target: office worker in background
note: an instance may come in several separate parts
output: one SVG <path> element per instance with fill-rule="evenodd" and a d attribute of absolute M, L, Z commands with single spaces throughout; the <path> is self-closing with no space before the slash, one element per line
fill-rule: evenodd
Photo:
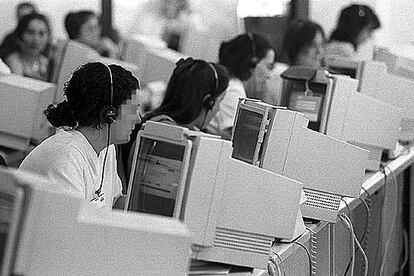
<path fill-rule="evenodd" d="M 300 20 L 290 24 L 287 28 L 283 43 L 283 51 L 287 58 L 289 65 L 297 65 L 310 67 L 316 69 L 320 68 L 323 64 L 322 60 L 323 58 L 325 39 L 325 34 L 321 26 L 313 21 L 305 20 Z"/>
<path fill-rule="evenodd" d="M 136 92 L 139 87 L 139 82 L 131 73 L 120 66 L 114 65 L 107 66 L 98 62 L 86 64 L 77 69 L 65 86 L 64 92 L 67 99 L 55 106 L 51 105 L 45 111 L 48 120 L 54 127 L 58 128 L 56 133 L 44 141 L 27 155 L 18 169 L 33 172 L 46 178 L 57 185 L 60 190 L 85 199 L 107 209 L 112 209 L 113 200 L 121 195 L 122 185 L 117 173 L 116 156 L 114 144 L 127 142 L 130 136 L 131 131 L 138 119 L 137 113 L 138 101 Z"/>
<path fill-rule="evenodd" d="M 68 34 L 69 38 L 77 41 L 90 47 L 94 49 L 98 52 L 103 56 L 117 59 L 120 55 L 120 51 L 116 43 L 107 37 L 101 37 L 101 28 L 98 17 L 94 12 L 86 10 L 80 10 L 80 11 L 68 13 L 65 18 L 65 27 Z"/>
<path fill-rule="evenodd" d="M 20 75 L 45 81 L 48 80 L 48 75 L 49 59 L 42 54 L 48 44 L 51 37 L 51 29 L 48 20 L 43 14 L 31 13 L 22 17 L 15 31 L 17 38 L 16 40 L 17 46 L 14 51 L 9 54 L 5 57 L 4 61 L 10 68 L 12 72 Z"/>
<path fill-rule="evenodd" d="M 156 109 L 144 116 L 141 123 L 137 125 L 131 135 L 131 139 L 127 144 L 121 145 L 122 157 L 127 178 L 128 179 L 129 172 L 137 134 L 143 123 L 149 120 L 169 124 L 182 126 L 194 130 L 203 130 L 209 120 L 217 113 L 219 105 L 215 104 L 220 102 L 223 98 L 224 92 L 228 86 L 229 82 L 229 78 L 228 73 L 225 67 L 221 65 L 191 58 L 179 60 L 169 80 L 164 98 L 161 105 Z"/>
<path fill-rule="evenodd" d="M 268 41 L 260 35 L 252 33 L 240 35 L 228 41 L 222 43 L 219 50 L 219 63 L 225 66 L 228 70 L 231 78 L 223 100 L 215 104 L 219 105 L 218 111 L 208 124 L 206 128 L 207 132 L 220 136 L 225 139 L 230 139 L 239 98 L 244 98 L 248 97 L 253 98 L 262 99 L 267 96 L 264 95 L 266 83 L 270 77 L 274 66 L 275 58 L 275 52 Z"/>
<path fill-rule="evenodd" d="M 359 47 L 369 39 L 370 39 L 374 31 L 378 29 L 381 25 L 377 16 L 371 8 L 365 5 L 361 5 L 353 4 L 343 9 L 340 14 L 337 24 L 330 37 L 325 49 L 325 57 L 336 56 L 351 59 L 355 59 Z"/>
<path fill-rule="evenodd" d="M 16 42 L 17 36 L 17 35 L 14 29 L 13 31 L 7 34 L 4 38 L 0 46 L 0 58 L 3 59 L 12 52 L 16 50 L 17 46 Z M 17 23 L 18 25 L 18 23 L 22 17 L 28 14 L 37 12 L 37 8 L 36 7 L 33 3 L 29 2 L 20 2 L 16 7 L 16 15 L 15 13 Z"/>

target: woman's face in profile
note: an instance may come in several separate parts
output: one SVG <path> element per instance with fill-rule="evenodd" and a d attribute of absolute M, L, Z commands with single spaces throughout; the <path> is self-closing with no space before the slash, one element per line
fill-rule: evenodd
<path fill-rule="evenodd" d="M 322 34 L 319 32 L 317 32 L 311 44 L 306 46 L 303 48 L 301 50 L 298 54 L 298 56 L 296 60 L 296 65 L 298 65 L 310 67 L 316 69 L 321 67 L 322 63 L 322 59 L 324 51 L 324 40 Z"/>
<path fill-rule="evenodd" d="M 101 31 L 101 30 L 98 19 L 96 16 L 92 16 L 81 26 L 80 30 L 78 40 L 83 43 L 91 47 L 96 47 L 99 42 Z"/>
<path fill-rule="evenodd" d="M 45 22 L 39 19 L 32 19 L 26 29 L 22 35 L 22 41 L 24 45 L 23 51 L 27 51 L 26 55 L 27 54 L 32 55 L 39 55 L 43 51 L 46 46 L 49 39 L 49 34 L 47 26 Z"/>

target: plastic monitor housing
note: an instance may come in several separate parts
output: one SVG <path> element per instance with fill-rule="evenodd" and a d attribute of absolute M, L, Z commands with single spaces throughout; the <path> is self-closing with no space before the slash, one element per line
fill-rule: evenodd
<path fill-rule="evenodd" d="M 102 57 L 99 53 L 90 47 L 73 40 L 68 40 L 63 46 L 62 55 L 61 59 L 57 66 L 56 73 L 54 78 L 57 85 L 57 89 L 54 98 L 54 103 L 59 103 L 63 101 L 64 97 L 63 93 L 64 85 L 70 78 L 72 74 L 77 68 L 86 63 L 91 62 L 101 62 L 107 65 L 114 64 L 120 65 L 126 69 L 131 71 L 136 77 L 139 77 L 140 71 L 138 65 L 114 59 Z"/>
<path fill-rule="evenodd" d="M 0 201 L 1 207 L 0 226 L 1 234 L 5 241 L 1 246 L 1 275 L 184 275 L 188 267 L 190 240 L 189 232 L 183 224 L 170 219 L 143 214 L 127 214 L 121 211 L 105 211 L 97 209 L 89 203 L 80 198 L 73 197 L 55 190 L 54 184 L 30 174 L 0 169 Z"/>
<path fill-rule="evenodd" d="M 0 77 L 0 88 L 1 92 L 0 109 L 0 146 L 12 149 L 23 150 L 27 150 L 31 143 L 38 144 L 50 135 L 50 127 L 43 112 L 52 101 L 54 92 L 56 87 L 54 84 L 17 75 L 12 74 L 6 75 Z"/>
<path fill-rule="evenodd" d="M 274 238 L 291 239 L 294 233 L 302 185 L 298 182 L 235 159 L 231 158 L 231 143 L 218 137 L 189 130 L 185 128 L 148 121 L 143 129 L 138 134 L 128 189 L 126 209 L 130 211 L 153 213 L 182 220 L 193 234 L 192 257 L 196 259 L 249 267 L 263 268 L 267 265 L 269 251 Z"/>
<path fill-rule="evenodd" d="M 366 61 L 364 65 L 362 76 L 360 80 L 360 92 L 366 95 L 370 96 L 397 107 L 402 108 L 403 116 L 400 128 L 401 128 L 401 133 L 400 140 L 410 141 L 413 140 L 414 136 L 414 80 L 394 74 L 389 73 L 389 68 L 385 63 L 377 61 Z"/>
<path fill-rule="evenodd" d="M 308 85 L 312 93 L 305 93 L 305 81 L 299 78 L 290 77 L 290 79 L 285 79 L 282 95 L 282 104 L 289 108 L 303 113 L 310 119 L 309 128 L 326 134 L 330 136 L 364 148 L 370 151 L 370 156 L 366 166 L 367 170 L 378 170 L 380 165 L 382 151 L 385 149 L 394 150 L 397 141 L 401 136 L 400 127 L 402 119 L 402 110 L 399 108 L 370 96 L 357 92 L 358 81 L 347 76 L 341 75 L 333 75 L 322 70 L 316 72 L 315 76 L 308 81 Z"/>
<path fill-rule="evenodd" d="M 326 57 L 324 60 L 325 65 L 332 74 L 338 74 L 347 75 L 355 79 L 359 79 L 361 75 L 362 71 L 363 62 L 349 59 L 342 58 L 337 56 L 329 56 L 331 57 Z"/>
<path fill-rule="evenodd" d="M 296 180 L 302 182 L 307 199 L 301 206 L 301 210 L 304 217 L 328 221 L 336 222 L 337 214 L 342 196 L 359 197 L 365 174 L 365 165 L 368 158 L 368 151 L 307 128 L 308 120 L 303 114 L 281 107 L 272 106 L 255 100 L 247 99 L 241 99 L 238 106 L 232 138 L 233 144 L 233 157 Z"/>
<path fill-rule="evenodd" d="M 405 56 L 404 54 L 408 53 L 412 53 L 414 49 L 414 46 L 410 46 L 406 45 L 408 46 L 403 46 L 399 49 L 390 49 L 378 47 L 374 48 L 373 55 L 373 61 L 383 62 L 387 64 L 388 70 L 389 73 L 403 77 L 413 80 L 414 78 L 414 56 Z"/>

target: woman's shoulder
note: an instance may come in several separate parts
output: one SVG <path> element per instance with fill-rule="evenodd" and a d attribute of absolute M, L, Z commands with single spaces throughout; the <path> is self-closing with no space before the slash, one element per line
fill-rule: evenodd
<path fill-rule="evenodd" d="M 325 51 L 324 55 L 327 56 L 338 56 L 346 58 L 352 58 L 354 57 L 356 53 L 352 44 L 348 42 L 338 41 L 333 41 L 329 42 L 325 47 Z"/>

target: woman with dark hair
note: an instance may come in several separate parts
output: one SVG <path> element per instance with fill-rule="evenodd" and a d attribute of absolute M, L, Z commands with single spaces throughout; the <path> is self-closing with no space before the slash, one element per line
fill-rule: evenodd
<path fill-rule="evenodd" d="M 322 61 L 325 38 L 325 34 L 321 26 L 314 22 L 307 20 L 300 20 L 289 25 L 284 38 L 283 46 L 283 50 L 288 60 L 289 65 L 298 65 L 305 66 L 317 69 L 322 66 Z"/>
<path fill-rule="evenodd" d="M 365 5 L 361 5 L 353 4 L 343 9 L 340 14 L 336 27 L 329 38 L 329 42 L 326 46 L 325 52 L 325 56 L 338 56 L 348 58 L 355 58 L 356 52 L 359 46 L 365 42 L 371 37 L 373 32 L 381 26 L 379 19 L 373 10 L 369 7 Z"/>
<path fill-rule="evenodd" d="M 45 177 L 56 184 L 60 190 L 86 199 L 108 209 L 112 208 L 113 200 L 120 196 L 122 189 L 122 185 L 117 173 L 116 154 L 113 144 L 124 143 L 128 141 L 131 131 L 138 119 L 137 112 L 138 102 L 136 93 L 139 88 L 139 82 L 131 73 L 120 66 L 114 65 L 108 66 L 98 62 L 86 64 L 77 69 L 66 84 L 64 90 L 67 99 L 55 106 L 51 105 L 44 111 L 50 123 L 58 129 L 55 135 L 51 136 L 30 152 L 18 169 L 30 171 Z"/>
<path fill-rule="evenodd" d="M 49 23 L 47 19 L 43 14 L 32 13 L 22 17 L 15 31 L 17 38 L 16 48 L 8 55 L 6 57 L 4 61 L 10 68 L 12 72 L 21 75 L 46 81 L 48 77 L 48 68 L 49 60 L 42 53 L 45 49 L 51 37 L 51 31 Z"/>
<path fill-rule="evenodd" d="M 131 135 L 131 139 L 127 144 L 121 145 L 122 157 L 126 175 L 128 177 L 131 160 L 134 149 L 133 143 L 135 143 L 137 134 L 143 123 L 149 120 L 153 121 L 182 126 L 195 130 L 203 130 L 208 121 L 217 113 L 218 104 L 223 98 L 224 92 L 228 86 L 229 82 L 228 71 L 221 65 L 191 58 L 187 58 L 178 61 L 168 83 L 164 99 L 159 107 L 143 117 L 141 123 L 137 124 Z"/>
<path fill-rule="evenodd" d="M 262 99 L 266 83 L 270 77 L 274 66 L 275 58 L 275 53 L 270 44 L 266 39 L 257 34 L 251 33 L 247 33 L 236 37 L 229 41 L 223 42 L 220 47 L 219 54 L 219 63 L 227 68 L 231 78 L 223 100 L 215 104 L 219 105 L 217 114 L 211 119 L 207 127 L 207 131 L 220 136 L 225 139 L 230 139 L 234 120 L 236 113 L 239 98 L 246 98 L 246 97 Z"/>
<path fill-rule="evenodd" d="M 101 27 L 99 22 L 98 17 L 94 12 L 86 10 L 80 10 L 82 11 L 68 13 L 65 18 L 65 27 L 70 39 L 75 40 L 94 49 L 104 56 L 112 58 L 118 58 L 120 53 L 117 45 L 110 38 L 106 37 L 101 37 Z"/>

